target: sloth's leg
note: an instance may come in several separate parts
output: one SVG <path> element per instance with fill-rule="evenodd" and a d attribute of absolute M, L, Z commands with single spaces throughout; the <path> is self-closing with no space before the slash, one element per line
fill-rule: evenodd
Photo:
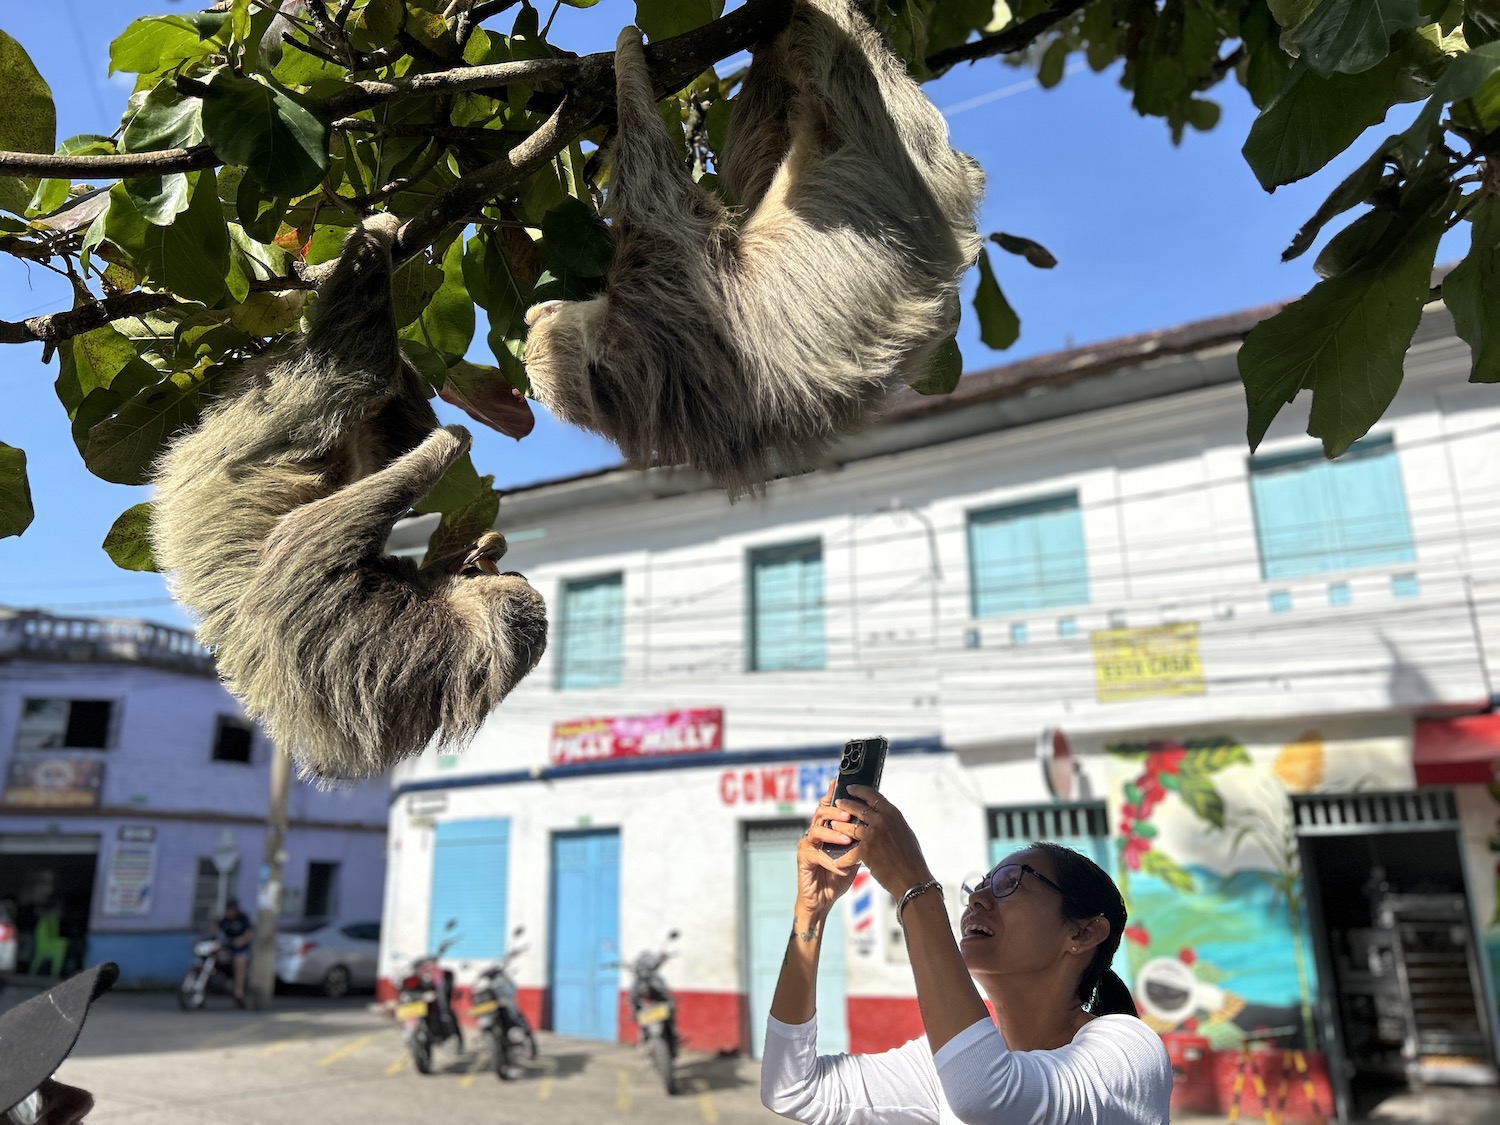
<path fill-rule="evenodd" d="M 472 442 L 469 432 L 459 425 L 435 429 L 421 444 L 391 464 L 281 518 L 267 542 L 262 567 L 293 566 L 319 569 L 345 567 L 359 560 L 381 554 L 395 522 L 403 516 L 434 487 L 449 467 L 468 451 Z"/>
<path fill-rule="evenodd" d="M 759 204 L 790 148 L 791 136 L 789 113 L 797 88 L 788 78 L 787 32 L 757 47 L 739 94 L 735 99 L 725 141 L 716 164 L 720 184 L 730 202 L 750 212 Z"/>
<path fill-rule="evenodd" d="M 609 210 L 617 220 L 627 223 L 639 215 L 669 231 L 701 209 L 706 194 L 694 183 L 656 110 L 656 99 L 638 28 L 629 26 L 622 30 L 617 40 L 616 71 L 618 125 L 613 157 L 615 172 L 610 191 Z"/>

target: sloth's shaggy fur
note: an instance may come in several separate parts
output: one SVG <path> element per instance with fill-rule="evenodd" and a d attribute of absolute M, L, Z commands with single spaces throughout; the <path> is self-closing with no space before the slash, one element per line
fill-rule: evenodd
<path fill-rule="evenodd" d="M 330 779 L 377 774 L 436 740 L 443 745 L 461 745 L 539 659 L 546 644 L 544 600 L 520 575 L 497 574 L 491 560 L 504 552 L 503 537 L 485 535 L 471 557 L 486 573 L 458 573 L 383 554 L 392 527 L 471 445 L 462 426 L 439 427 L 415 373 L 401 356 L 391 304 L 393 216 L 381 214 L 354 231 L 313 312 L 305 339 L 288 355 L 247 365 L 234 388 L 207 410 L 200 426 L 174 441 L 158 466 L 151 527 L 154 552 L 177 597 L 197 618 L 199 640 L 216 652 L 223 680 L 307 774 Z"/>
<path fill-rule="evenodd" d="M 760 487 L 770 476 L 812 468 L 834 439 L 869 424 L 893 387 L 923 374 L 958 322 L 957 281 L 980 251 L 975 216 L 984 181 L 976 162 L 950 148 L 945 121 L 850 0 L 800 0 L 788 29 L 757 50 L 732 117 L 719 171 L 721 184 L 744 218 L 693 182 L 657 113 L 639 31 L 628 26 L 616 44 L 618 123 L 607 208 L 616 252 L 604 293 L 590 301 L 541 303 L 528 311 L 527 368 L 535 394 L 560 417 L 609 437 L 633 463 L 695 465 L 733 495 Z"/>

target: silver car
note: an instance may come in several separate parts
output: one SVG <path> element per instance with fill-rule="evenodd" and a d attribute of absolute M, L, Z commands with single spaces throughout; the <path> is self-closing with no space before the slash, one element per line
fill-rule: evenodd
<path fill-rule="evenodd" d="M 277 936 L 276 977 L 285 984 L 317 986 L 327 997 L 342 997 L 354 989 L 373 989 L 376 983 L 380 930 L 379 922 L 362 921 L 348 922 L 316 917 L 280 922 Z"/>

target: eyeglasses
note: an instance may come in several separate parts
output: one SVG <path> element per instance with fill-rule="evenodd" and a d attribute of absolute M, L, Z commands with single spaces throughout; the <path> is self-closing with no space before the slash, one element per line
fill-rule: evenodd
<path fill-rule="evenodd" d="M 962 890 L 966 897 L 985 889 L 997 900 L 1007 897 L 1017 890 L 1025 875 L 1030 875 L 1065 898 L 1069 895 L 1064 889 L 1029 865 L 1022 863 L 1007 863 L 997 866 L 976 884 L 963 883 Z"/>
<path fill-rule="evenodd" d="M 8 1125 L 35 1125 L 42 1118 L 43 1104 L 42 1092 L 40 1087 L 5 1112 L 3 1120 Z"/>

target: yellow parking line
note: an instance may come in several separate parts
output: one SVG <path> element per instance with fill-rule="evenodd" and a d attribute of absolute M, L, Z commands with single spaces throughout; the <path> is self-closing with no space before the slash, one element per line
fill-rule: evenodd
<path fill-rule="evenodd" d="M 363 1036 L 331 1052 L 318 1061 L 318 1066 L 327 1067 L 338 1061 L 355 1053 L 370 1043 L 376 1037 L 372 1034 Z"/>
<path fill-rule="evenodd" d="M 705 1080 L 701 1078 L 695 1078 L 692 1084 L 697 1093 L 697 1099 L 700 1115 L 705 1125 L 718 1125 L 719 1117 L 715 1103 Z"/>
<path fill-rule="evenodd" d="M 230 1044 L 240 1039 L 247 1038 L 254 1032 L 270 1021 L 272 1017 L 267 1016 L 258 1018 L 242 1024 L 222 1033 L 202 1039 L 197 1044 L 197 1048 L 211 1048 Z"/>
<path fill-rule="evenodd" d="M 630 1074 L 626 1069 L 617 1069 L 617 1093 L 615 1103 L 615 1107 L 618 1112 L 629 1112 L 632 1102 L 630 1085 L 632 1080 Z"/>
<path fill-rule="evenodd" d="M 542 1101 L 549 1100 L 551 1096 L 554 1076 L 556 1069 L 556 1064 L 550 1059 L 544 1062 L 544 1073 L 538 1085 L 537 1092 L 537 1098 Z"/>
<path fill-rule="evenodd" d="M 400 1073 L 410 1065 L 411 1059 L 408 1054 L 403 1054 L 388 1065 L 385 1071 L 386 1076 L 394 1076 Z"/>
<path fill-rule="evenodd" d="M 310 1038 L 313 1033 L 311 1029 L 305 1029 L 300 1032 L 296 1032 L 280 1040 L 271 1043 L 261 1048 L 257 1053 L 257 1057 L 268 1057 L 288 1048 L 303 1040 Z"/>

